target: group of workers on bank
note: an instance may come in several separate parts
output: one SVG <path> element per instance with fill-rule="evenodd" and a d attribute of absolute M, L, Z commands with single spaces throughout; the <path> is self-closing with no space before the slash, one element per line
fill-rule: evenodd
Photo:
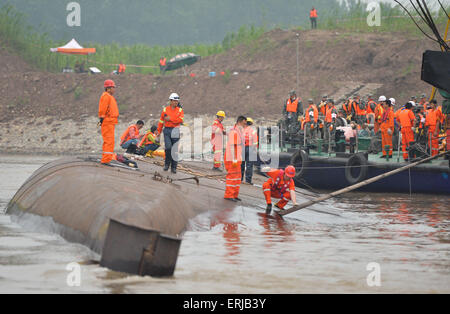
<path fill-rule="evenodd" d="M 242 179 L 245 175 L 246 183 L 251 184 L 253 172 L 253 162 L 257 153 L 258 139 L 257 131 L 253 127 L 254 121 L 250 118 L 239 116 L 234 126 L 227 133 L 222 123 L 226 116 L 224 110 L 216 113 L 217 118 L 212 125 L 211 141 L 214 157 L 213 171 L 221 171 L 222 159 L 226 173 L 226 178 L 224 199 L 235 202 L 241 201 L 239 194 Z M 159 147 L 159 137 L 163 133 L 165 146 L 165 154 L 164 171 L 171 169 L 171 173 L 176 173 L 178 162 L 178 145 L 180 138 L 180 127 L 184 122 L 184 112 L 180 102 L 179 94 L 172 93 L 169 98 L 169 104 L 162 110 L 158 125 L 153 127 L 142 136 L 139 131 L 144 127 L 144 123 L 141 119 L 135 124 L 129 126 L 120 138 L 120 146 L 128 151 L 134 146 L 142 155 L 151 154 Z M 103 141 L 101 164 L 111 166 L 110 162 L 116 158 L 114 151 L 115 140 L 114 136 L 115 126 L 118 122 L 119 112 L 117 103 L 114 97 L 116 86 L 113 80 L 105 80 L 104 85 L 104 91 L 100 99 L 98 115 Z M 285 169 L 272 169 L 268 171 L 268 179 L 263 186 L 263 192 L 267 205 L 266 213 L 270 213 L 272 209 L 272 197 L 281 200 L 274 205 L 282 210 L 289 200 L 296 204 L 294 179 L 296 170 L 293 166 L 289 166 Z M 225 135 L 227 139 L 224 152 L 224 139 Z"/>
<path fill-rule="evenodd" d="M 355 131 L 355 135 L 361 137 L 381 137 L 382 158 L 391 158 L 393 150 L 393 136 L 396 131 L 401 134 L 403 157 L 405 161 L 410 161 L 409 150 L 417 142 L 424 143 L 433 157 L 439 153 L 439 133 L 444 124 L 445 116 L 442 112 L 442 107 L 438 105 L 435 99 L 428 101 L 426 95 L 422 94 L 419 102 L 414 96 L 403 106 L 396 108 L 396 102 L 394 98 L 387 99 L 384 95 L 379 97 L 377 102 L 370 93 L 364 101 L 358 93 L 349 98 L 344 102 L 338 105 L 325 94 L 317 105 L 309 98 L 304 115 L 302 103 L 297 97 L 295 91 L 290 91 L 290 97 L 286 102 L 283 110 L 284 118 L 288 126 L 293 124 L 304 131 L 305 142 L 310 144 L 316 139 L 322 139 L 325 146 L 330 151 L 335 139 L 336 128 L 351 126 Z"/>

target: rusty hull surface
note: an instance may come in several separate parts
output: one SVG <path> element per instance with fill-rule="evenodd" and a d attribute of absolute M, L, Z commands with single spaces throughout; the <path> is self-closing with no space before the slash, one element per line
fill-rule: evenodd
<path fill-rule="evenodd" d="M 101 165 L 84 157 L 66 157 L 44 165 L 31 176 L 16 193 L 8 205 L 7 214 L 14 215 L 19 221 L 23 215 L 32 214 L 52 219 L 59 227 L 56 231 L 68 241 L 81 243 L 101 255 L 110 218 L 138 228 L 151 229 L 173 237 L 180 237 L 187 227 L 189 219 L 209 210 L 221 210 L 240 205 L 223 199 L 225 185 L 222 178 L 200 178 L 200 185 L 193 180 L 171 182 L 155 180 L 155 171 L 166 178 L 178 179 L 192 177 L 192 174 L 180 171 L 175 175 L 162 171 L 162 167 L 151 161 L 138 161 L 139 169 L 137 171 Z M 243 187 L 242 191 L 247 189 L 248 196 L 262 200 L 262 192 L 253 186 Z M 212 165 L 205 163 L 194 171 L 206 173 L 205 166 Z M 185 164 L 184 167 L 195 167 L 195 163 Z"/>

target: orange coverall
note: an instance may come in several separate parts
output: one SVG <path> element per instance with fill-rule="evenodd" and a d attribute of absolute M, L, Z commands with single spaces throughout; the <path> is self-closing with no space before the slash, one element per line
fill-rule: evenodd
<path fill-rule="evenodd" d="M 217 119 L 216 119 L 212 125 L 211 142 L 214 155 L 214 168 L 220 168 L 222 159 L 223 151 L 223 142 L 224 128 L 222 123 Z"/>
<path fill-rule="evenodd" d="M 236 126 L 229 132 L 225 153 L 224 164 L 227 172 L 226 179 L 226 186 L 224 198 L 231 199 L 238 198 L 241 182 L 242 147 L 244 143 L 243 139 L 243 135 L 240 129 Z"/>
<path fill-rule="evenodd" d="M 430 109 L 426 115 L 426 119 L 425 126 L 428 127 L 428 143 L 430 143 L 430 138 L 431 140 L 431 155 L 434 156 L 438 154 L 439 152 L 439 132 L 436 128 L 442 120 L 443 119 L 441 110 L 436 109 Z"/>
<path fill-rule="evenodd" d="M 291 179 L 287 182 L 284 181 L 284 170 L 279 170 L 275 169 L 268 172 L 269 179 L 263 184 L 263 191 L 267 204 L 272 204 L 271 197 L 280 199 L 280 201 L 275 205 L 281 209 L 284 208 L 291 198 L 291 194 L 290 191 L 295 190 L 295 185 L 293 180 Z"/>
<path fill-rule="evenodd" d="M 410 143 L 415 141 L 414 140 L 414 133 L 412 129 L 411 129 L 414 125 L 415 120 L 415 116 L 413 112 L 409 109 L 404 109 L 397 113 L 397 120 L 401 127 L 402 141 L 402 145 L 403 157 L 406 161 L 409 157 L 409 155 L 407 151 L 407 147 L 409 147 Z"/>
<path fill-rule="evenodd" d="M 394 113 L 392 109 L 388 107 L 388 109 L 384 111 L 382 115 L 380 127 L 382 138 L 382 144 L 383 156 L 386 156 L 388 154 L 391 158 L 393 149 L 392 140 L 394 129 Z M 387 152 L 385 148 L 386 144 L 389 148 Z M 391 134 L 387 133 L 389 128 L 391 130 Z"/>
<path fill-rule="evenodd" d="M 114 144 L 115 140 L 114 138 L 115 126 L 118 122 L 119 112 L 116 100 L 113 96 L 106 92 L 104 92 L 101 97 L 99 103 L 99 110 L 98 114 L 99 118 L 103 118 L 103 122 L 101 126 L 101 132 L 103 139 L 103 146 L 102 148 L 103 152 L 102 156 L 101 163 L 109 163 L 113 159 L 114 151 Z"/>

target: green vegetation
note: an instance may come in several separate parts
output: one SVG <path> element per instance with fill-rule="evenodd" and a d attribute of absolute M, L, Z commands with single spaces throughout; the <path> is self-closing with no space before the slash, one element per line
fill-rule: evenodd
<path fill-rule="evenodd" d="M 18 12 L 10 4 L 0 8 L 0 40 L 4 46 L 9 47 L 19 54 L 27 61 L 40 69 L 49 71 L 58 72 L 67 65 L 73 67 L 77 61 L 86 59 L 89 65 L 96 65 L 105 72 L 111 72 L 118 68 L 114 65 L 122 62 L 128 65 L 127 73 L 159 73 L 159 60 L 161 56 L 171 57 L 184 52 L 191 52 L 203 56 L 207 56 L 220 53 L 242 43 L 250 44 L 254 40 L 260 37 L 265 31 L 264 27 L 242 26 L 237 33 L 230 33 L 226 35 L 222 44 L 206 44 L 170 46 L 163 47 L 158 45 L 152 46 L 140 44 L 129 46 L 114 43 L 106 45 L 96 44 L 87 44 L 86 47 L 94 47 L 98 51 L 88 58 L 81 56 L 69 56 L 50 52 L 50 48 L 62 46 L 65 42 L 51 40 L 47 34 L 40 34 L 25 23 L 24 15 Z M 155 68 L 137 68 L 129 65 L 152 66 Z"/>
<path fill-rule="evenodd" d="M 264 27 L 242 26 L 237 33 L 228 33 L 221 44 L 173 45 L 164 47 L 158 45 L 150 46 L 142 44 L 127 46 L 116 43 L 106 45 L 96 44 L 86 44 L 85 47 L 95 47 L 97 52 L 88 58 L 81 56 L 69 56 L 50 52 L 49 48 L 63 46 L 66 42 L 51 40 L 47 34 L 40 34 L 25 23 L 24 15 L 18 12 L 11 6 L 7 5 L 0 9 L 0 39 L 4 46 L 11 48 L 31 64 L 40 69 L 54 72 L 58 72 L 66 66 L 73 66 L 78 61 L 87 59 L 89 65 L 96 65 L 105 72 L 111 72 L 117 69 L 113 64 L 123 63 L 128 65 L 127 73 L 159 73 L 159 60 L 161 56 L 171 57 L 180 53 L 191 52 L 203 56 L 221 53 L 241 43 L 249 44 L 254 40 L 259 38 L 265 31 Z M 129 65 L 152 66 L 155 68 L 137 68 Z"/>
<path fill-rule="evenodd" d="M 393 6 L 384 3 L 380 3 L 381 17 L 381 21 L 380 26 L 368 26 L 367 19 L 370 12 L 367 11 L 368 5 L 357 0 L 352 0 L 348 2 L 348 10 L 342 10 L 342 8 L 338 8 L 328 11 L 324 17 L 319 17 L 318 26 L 319 29 L 334 30 L 356 33 L 368 33 L 399 32 L 414 36 L 424 36 L 403 9 L 398 6 Z M 446 25 L 447 17 L 443 11 L 439 9 L 439 15 L 435 21 L 437 26 L 443 29 Z M 426 26 L 419 17 L 414 17 L 420 26 Z M 427 27 L 423 28 L 429 32 Z M 446 8 L 448 12 L 450 8 Z M 411 13 L 416 11 L 412 10 Z"/>
<path fill-rule="evenodd" d="M 121 62 L 127 65 L 127 73 L 159 73 L 159 60 L 161 56 L 170 58 L 180 53 L 192 52 L 203 57 L 224 52 L 240 44 L 247 44 L 248 52 L 239 57 L 249 59 L 260 53 L 276 48 L 276 43 L 267 38 L 258 41 L 264 33 L 277 25 L 294 29 L 309 29 L 309 5 L 296 0 L 281 0 L 276 3 L 267 0 L 253 0 L 189 1 L 191 7 L 187 13 L 182 11 L 187 2 L 176 0 L 171 5 L 164 1 L 149 0 L 128 2 L 115 0 L 79 1 L 86 15 L 81 23 L 91 22 L 88 26 L 64 34 L 55 31 L 56 23 L 50 28 L 52 35 L 30 26 L 29 21 L 36 25 L 39 18 L 49 18 L 50 23 L 54 15 L 65 18 L 68 12 L 59 2 L 56 6 L 54 0 L 39 0 L 33 1 L 17 0 L 13 2 L 25 10 L 37 12 L 30 18 L 19 12 L 14 6 L 7 4 L 0 8 L 0 44 L 11 49 L 37 68 L 52 72 L 59 72 L 66 66 L 74 67 L 75 62 L 86 61 L 85 70 L 88 66 L 96 66 L 107 73 L 117 69 L 115 65 Z M 340 34 L 333 40 L 328 40 L 327 46 L 332 46 L 354 33 L 363 32 L 401 32 L 411 35 L 422 35 L 403 10 L 381 3 L 381 26 L 370 27 L 367 23 L 367 4 L 356 0 L 348 1 L 348 7 L 326 0 L 316 0 L 315 5 L 319 12 L 318 29 L 337 30 Z M 167 42 L 186 42 L 177 35 L 188 30 L 196 36 L 203 36 L 201 32 L 214 29 L 236 29 L 238 19 L 234 16 L 228 21 L 225 17 L 230 10 L 239 15 L 246 14 L 236 9 L 241 3 L 248 15 L 246 21 L 250 23 L 255 21 L 254 16 L 263 13 L 263 20 L 251 26 L 242 26 L 235 31 L 227 33 L 222 42 L 193 44 L 189 45 L 168 45 L 126 44 L 132 42 L 150 42 L 148 33 L 159 36 L 163 33 L 169 38 L 174 31 L 173 39 L 165 38 Z M 97 53 L 88 57 L 62 55 L 58 53 L 50 53 L 49 49 L 66 44 L 71 37 L 76 37 L 86 47 L 96 47 Z M 199 14 L 197 8 L 203 8 L 207 11 L 214 9 L 219 15 L 204 15 L 205 21 L 196 20 Z M 128 16 L 137 16 L 125 27 L 116 28 L 127 20 L 116 15 L 115 11 Z M 444 27 L 446 23 L 444 12 L 440 9 L 436 24 L 440 27 Z M 184 18 L 168 24 L 167 20 L 171 14 L 180 15 Z M 159 21 L 158 27 L 149 31 L 144 25 L 153 23 Z M 279 16 L 295 26 L 280 23 L 275 17 Z M 104 13 L 97 19 L 91 15 L 99 11 Z M 81 39 L 86 36 L 97 43 L 86 42 Z M 151 4 L 154 11 L 150 12 L 144 11 Z M 158 17 L 154 16 L 158 10 L 165 13 Z M 214 32 L 206 37 L 210 39 L 218 35 Z M 312 42 L 306 42 L 306 47 L 312 47 Z M 120 43 L 112 42 L 111 38 L 122 41 Z M 62 42 L 53 38 L 65 38 Z M 365 42 L 361 40 L 360 45 L 365 46 Z M 99 37 L 109 39 L 101 41 Z M 135 65 L 148 67 L 132 67 Z M 6 1 L 0 0 L 0 4 Z"/>

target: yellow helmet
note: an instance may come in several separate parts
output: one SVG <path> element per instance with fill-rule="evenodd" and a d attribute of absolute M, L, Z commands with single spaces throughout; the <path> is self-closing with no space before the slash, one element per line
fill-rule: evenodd
<path fill-rule="evenodd" d="M 247 120 L 246 118 L 247 122 L 249 122 L 253 124 L 254 124 L 254 122 L 252 118 L 247 117 Z"/>
<path fill-rule="evenodd" d="M 224 111 L 218 111 L 216 115 L 216 116 L 223 117 L 225 118 L 226 116 Z"/>

